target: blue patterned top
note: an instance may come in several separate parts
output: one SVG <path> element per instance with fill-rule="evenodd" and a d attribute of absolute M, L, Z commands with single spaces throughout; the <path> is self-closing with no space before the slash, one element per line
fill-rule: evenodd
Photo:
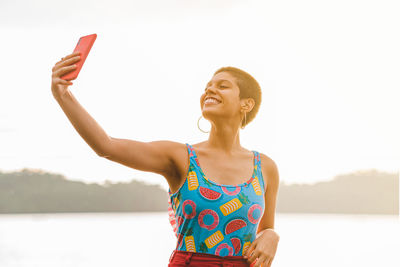
<path fill-rule="evenodd" d="M 265 207 L 264 197 L 265 191 L 265 183 L 262 175 L 260 157 L 259 153 L 253 150 L 254 160 L 254 168 L 252 176 L 248 181 L 237 185 L 227 185 L 219 184 L 207 178 L 201 168 L 196 153 L 191 145 L 186 143 L 189 155 L 190 165 L 184 184 L 173 195 L 169 189 L 169 201 L 172 207 L 176 225 L 176 234 L 178 238 L 176 250 L 206 253 L 222 256 L 243 256 L 250 245 L 256 238 L 256 232 Z"/>

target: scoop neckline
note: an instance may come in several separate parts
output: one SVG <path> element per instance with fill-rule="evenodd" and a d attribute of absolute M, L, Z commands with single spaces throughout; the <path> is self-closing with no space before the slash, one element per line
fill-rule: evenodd
<path fill-rule="evenodd" d="M 253 172 L 251 176 L 247 181 L 236 185 L 220 184 L 207 178 L 207 177 L 201 167 L 200 164 L 199 160 L 195 161 L 197 166 L 201 173 L 203 178 L 207 180 L 209 182 L 215 185 L 223 187 L 237 187 L 246 186 L 250 184 L 253 180 L 255 178 L 256 170 L 256 152 L 255 150 L 251 150 L 253 153 Z M 193 157 L 198 159 L 198 157 L 192 145 L 191 145 L 187 143 L 187 145 L 189 145 L 193 153 Z"/>

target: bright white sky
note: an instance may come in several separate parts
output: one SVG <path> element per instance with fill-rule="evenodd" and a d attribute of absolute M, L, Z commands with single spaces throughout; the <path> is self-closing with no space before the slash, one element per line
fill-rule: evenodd
<path fill-rule="evenodd" d="M 214 71 L 223 66 L 235 66 L 252 74 L 259 82 L 263 91 L 262 104 L 257 118 L 241 132 L 241 142 L 244 147 L 262 152 L 272 158 L 278 165 L 281 180 L 287 183 L 310 183 L 331 179 L 336 175 L 373 168 L 384 171 L 398 172 L 400 159 L 400 81 L 399 77 L 400 69 L 400 9 L 396 0 L 278 1 L 179 0 L 57 1 L 49 0 L 31 1 L 1 0 L 0 5 L 1 62 L 0 113 L 0 171 L 13 171 L 26 167 L 60 173 L 70 179 L 101 183 L 106 179 L 116 182 L 137 179 L 168 186 L 163 177 L 149 172 L 141 172 L 97 156 L 74 129 L 51 94 L 51 68 L 61 58 L 72 52 L 80 36 L 97 33 L 98 37 L 80 73 L 71 90 L 78 100 L 110 136 L 141 141 L 170 140 L 193 144 L 207 139 L 208 135 L 198 131 L 197 120 L 201 114 L 199 100 L 206 84 L 211 78 Z M 209 123 L 203 119 L 201 127 L 208 130 Z"/>

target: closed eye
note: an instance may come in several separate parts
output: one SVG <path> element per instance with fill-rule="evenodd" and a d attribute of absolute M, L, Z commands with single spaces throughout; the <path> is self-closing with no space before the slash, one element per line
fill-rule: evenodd
<path fill-rule="evenodd" d="M 222 85 L 219 87 L 224 88 L 228 88 L 228 86 L 222 86 Z M 206 91 L 208 89 L 206 88 L 203 90 Z"/>

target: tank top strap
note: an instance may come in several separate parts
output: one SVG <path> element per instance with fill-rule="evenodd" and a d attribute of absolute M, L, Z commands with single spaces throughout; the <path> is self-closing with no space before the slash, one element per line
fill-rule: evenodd
<path fill-rule="evenodd" d="M 264 191 L 264 193 L 266 189 L 265 184 L 264 178 L 262 172 L 261 162 L 260 153 L 257 151 L 253 150 L 253 151 L 255 154 L 255 165 L 257 169 L 256 172 L 256 174 L 259 180 L 262 184 Z"/>
<path fill-rule="evenodd" d="M 184 143 L 187 145 L 189 156 L 190 161 L 195 167 L 196 168 L 200 169 L 200 164 L 199 164 L 197 156 L 195 150 L 193 148 L 189 143 Z"/>
<path fill-rule="evenodd" d="M 195 156 L 195 154 L 193 153 L 195 153 L 192 147 L 189 143 L 185 143 L 187 147 L 189 156 L 191 158 Z"/>

